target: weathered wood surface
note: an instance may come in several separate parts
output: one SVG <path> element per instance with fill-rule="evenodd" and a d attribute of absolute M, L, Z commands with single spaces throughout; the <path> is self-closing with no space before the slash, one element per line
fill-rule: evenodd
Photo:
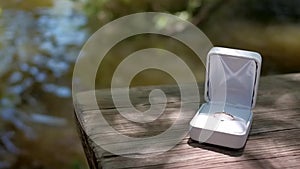
<path fill-rule="evenodd" d="M 300 168 L 300 74 L 269 76 L 261 78 L 258 95 L 257 105 L 254 110 L 254 120 L 248 141 L 245 148 L 240 150 L 233 150 L 209 145 L 201 144 L 191 141 L 188 136 L 172 149 L 162 154 L 147 158 L 141 158 L 137 159 L 114 155 L 104 150 L 96 143 L 100 141 L 107 141 L 107 144 L 119 144 L 116 142 L 111 142 L 115 134 L 103 132 L 106 126 L 98 122 L 96 117 L 101 112 L 95 107 L 90 104 L 84 93 L 81 94 L 79 102 L 81 113 L 81 121 L 82 125 L 78 125 L 84 148 L 91 168 L 199 168 Z M 159 88 L 163 90 L 167 96 L 168 101 L 166 110 L 162 116 L 153 122 L 144 124 L 134 123 L 127 120 L 120 115 L 113 104 L 109 90 L 102 90 L 96 91 L 97 99 L 102 114 L 109 123 L 112 126 L 120 133 L 133 137 L 144 137 L 156 135 L 161 133 L 170 127 L 177 118 L 178 113 L 181 101 L 188 103 L 190 99 L 180 100 L 179 89 L 175 86 L 155 86 L 151 87 L 146 87 L 132 88 L 130 92 L 132 103 L 137 109 L 144 110 L 148 109 L 150 105 L 148 96 L 151 90 Z M 134 146 L 124 147 L 124 154 L 129 155 Z M 185 111 L 191 113 L 195 113 L 196 109 L 191 109 L 187 108 Z M 161 98 L 156 98 L 155 106 L 160 104 Z M 184 124 L 191 119 L 183 117 L 182 122 Z M 128 105 L 122 105 L 118 108 L 126 110 Z M 149 152 L 144 153 L 156 153 L 149 148 Z M 200 87 L 200 95 L 204 89 Z M 192 92 L 190 98 L 194 97 Z M 191 104 L 201 104 L 199 103 L 190 103 Z"/>

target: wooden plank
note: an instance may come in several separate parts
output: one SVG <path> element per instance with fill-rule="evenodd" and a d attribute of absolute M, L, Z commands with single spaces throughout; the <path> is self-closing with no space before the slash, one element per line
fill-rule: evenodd
<path fill-rule="evenodd" d="M 80 127 L 79 121 L 76 115 L 74 116 L 76 127 L 77 125 L 77 130 L 82 143 L 82 145 L 85 151 L 85 156 L 86 154 L 87 161 L 91 169 L 92 168 L 98 168 L 97 158 L 95 154 L 100 152 L 93 151 L 92 144 L 89 144 L 92 142 L 86 133 L 81 126 Z"/>
<path fill-rule="evenodd" d="M 250 168 L 272 168 L 272 166 L 267 167 L 270 159 L 273 165 L 278 168 L 294 166 L 299 166 L 299 163 L 285 163 L 287 159 L 299 161 L 300 150 L 299 149 L 299 139 L 300 129 L 295 129 L 287 131 L 281 131 L 268 133 L 252 136 L 249 139 L 246 148 L 242 151 L 235 151 L 223 149 L 216 147 L 207 145 L 203 145 L 185 140 L 175 148 L 166 153 L 146 159 L 130 159 L 119 156 L 114 157 L 108 156 L 108 159 L 104 156 L 102 160 L 102 165 L 106 168 L 132 168 L 136 167 L 161 168 L 212 168 L 217 167 L 222 168 L 226 168 L 234 166 L 253 166 Z M 289 136 L 287 141 L 283 137 Z M 285 160 L 281 160 L 282 157 L 285 157 Z M 260 166 L 259 162 L 265 165 Z M 258 163 L 253 163 L 254 160 Z"/>
<path fill-rule="evenodd" d="M 191 141 L 187 135 L 177 146 L 165 153 L 147 158 L 137 159 L 114 155 L 103 150 L 98 143 L 106 141 L 106 144 L 112 147 L 119 147 L 114 145 L 124 144 L 124 154 L 129 154 L 134 151 L 135 146 L 129 143 L 114 141 L 114 133 L 109 133 L 106 125 L 99 123 L 97 116 L 102 115 L 109 124 L 120 133 L 133 137 L 147 137 L 156 135 L 161 133 L 167 129 L 176 121 L 180 123 L 175 130 L 180 131 L 186 129 L 188 122 L 197 109 L 195 105 L 203 102 L 190 103 L 188 99 L 182 101 L 192 105 L 184 110 L 186 114 L 178 118 L 178 113 L 180 106 L 180 98 L 179 89 L 175 86 L 157 86 L 133 88 L 130 91 L 132 102 L 139 110 L 147 110 L 150 106 L 148 96 L 151 90 L 159 88 L 164 91 L 168 98 L 167 107 L 162 115 L 156 120 L 150 123 L 141 124 L 129 121 L 120 115 L 114 106 L 109 90 L 104 90 L 96 91 L 97 101 L 101 108 L 101 113 L 95 106 L 91 106 L 87 97 L 88 93 L 80 93 L 80 99 L 77 104 L 80 105 L 81 115 L 82 131 L 85 132 L 87 139 L 83 144 L 88 144 L 87 148 L 89 153 L 95 153 L 91 163 L 99 166 L 89 165 L 93 168 L 183 168 L 290 168 L 300 168 L 300 124 L 300 74 L 285 75 L 262 77 L 258 94 L 257 106 L 254 110 L 254 120 L 247 145 L 243 150 L 232 150 L 209 145 L 196 143 Z M 159 108 L 162 103 L 162 99 L 157 98 L 155 103 L 151 106 Z M 164 141 L 160 142 L 161 146 L 167 146 L 170 138 L 166 137 Z M 128 105 L 122 105 L 117 109 L 128 111 Z M 151 149 L 144 153 L 157 153 L 157 151 Z M 194 100 L 193 92 L 189 97 Z M 203 87 L 199 87 L 199 92 L 203 91 Z"/>

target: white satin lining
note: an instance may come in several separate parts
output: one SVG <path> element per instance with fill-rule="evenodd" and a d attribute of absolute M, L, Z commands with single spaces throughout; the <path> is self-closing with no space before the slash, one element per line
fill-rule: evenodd
<path fill-rule="evenodd" d="M 208 94 L 210 101 L 220 103 L 225 103 L 248 108 L 251 109 L 253 98 L 253 92 L 255 83 L 256 71 L 256 64 L 254 60 L 251 60 L 237 57 L 218 55 L 214 55 L 210 57 L 209 66 L 208 88 L 209 86 Z"/>

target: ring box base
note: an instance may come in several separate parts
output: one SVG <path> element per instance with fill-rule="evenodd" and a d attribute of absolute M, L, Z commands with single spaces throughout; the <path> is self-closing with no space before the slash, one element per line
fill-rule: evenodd
<path fill-rule="evenodd" d="M 236 131 L 231 127 L 236 125 L 235 124 L 231 125 L 229 123 L 227 127 L 222 126 L 223 121 L 216 119 L 219 121 L 211 122 L 207 121 L 212 119 L 213 112 L 209 113 L 208 111 L 212 105 L 205 102 L 201 107 L 193 119 L 190 124 L 192 126 L 190 132 L 190 136 L 192 140 L 198 141 L 230 148 L 237 149 L 243 148 L 245 144 L 248 137 L 252 122 L 253 116 L 252 118 L 253 113 L 249 110 L 242 110 L 238 108 L 231 106 L 225 105 L 226 112 L 231 112 L 231 114 L 240 119 L 241 126 L 240 128 L 236 127 Z M 215 108 L 219 107 L 223 107 L 223 105 L 213 105 Z M 239 113 L 245 113 L 240 115 Z M 247 114 L 244 112 L 248 112 Z"/>

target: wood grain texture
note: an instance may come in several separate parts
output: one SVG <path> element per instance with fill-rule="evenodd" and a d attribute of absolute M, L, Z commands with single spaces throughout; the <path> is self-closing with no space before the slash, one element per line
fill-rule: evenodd
<path fill-rule="evenodd" d="M 118 156 L 103 150 L 99 144 L 100 143 L 104 144 L 111 148 L 120 148 L 120 143 L 125 145 L 120 149 L 124 154 L 130 156 L 131 153 L 135 152 L 135 145 L 128 143 L 115 140 L 115 132 L 109 132 L 108 127 L 102 123 L 99 123 L 98 118 L 100 113 L 105 119 L 115 130 L 124 135 L 139 138 L 154 136 L 160 134 L 169 128 L 175 121 L 179 124 L 174 131 L 181 131 L 186 129 L 186 126 L 197 109 L 195 106 L 200 105 L 203 101 L 192 103 L 188 100 L 193 100 L 196 95 L 191 92 L 188 99 L 181 100 L 179 90 L 177 86 L 156 86 L 132 88 L 130 94 L 132 103 L 138 110 L 146 110 L 150 108 L 149 98 L 148 97 L 151 90 L 159 88 L 164 91 L 168 99 L 164 113 L 156 120 L 150 123 L 137 123 L 129 121 L 119 114 L 120 109 L 125 112 L 128 111 L 128 105 L 125 104 L 118 107 L 114 106 L 109 90 L 100 90 L 96 91 L 97 101 L 101 111 L 97 110 L 97 106 L 91 104 L 87 96 L 87 92 L 79 94 L 78 104 L 80 112 L 76 115 L 81 119 L 77 126 L 78 126 L 86 154 L 91 168 L 182 168 L 300 168 L 300 74 L 269 76 L 261 78 L 258 94 L 258 98 L 256 106 L 254 110 L 254 120 L 248 141 L 244 149 L 235 150 L 194 142 L 187 136 L 173 148 L 167 152 L 146 158 L 130 158 L 122 156 Z M 145 155 L 159 153 L 159 149 L 152 149 L 150 144 L 149 148 L 143 152 Z M 179 117 L 180 102 L 182 102 L 188 105 L 184 110 L 185 114 Z M 164 141 L 161 141 L 158 146 L 168 146 L 169 141 L 174 138 L 166 136 Z M 152 108 L 159 108 L 164 99 L 156 98 Z M 200 94 L 204 91 L 202 87 L 199 87 Z M 124 97 L 121 93 L 118 97 Z"/>

